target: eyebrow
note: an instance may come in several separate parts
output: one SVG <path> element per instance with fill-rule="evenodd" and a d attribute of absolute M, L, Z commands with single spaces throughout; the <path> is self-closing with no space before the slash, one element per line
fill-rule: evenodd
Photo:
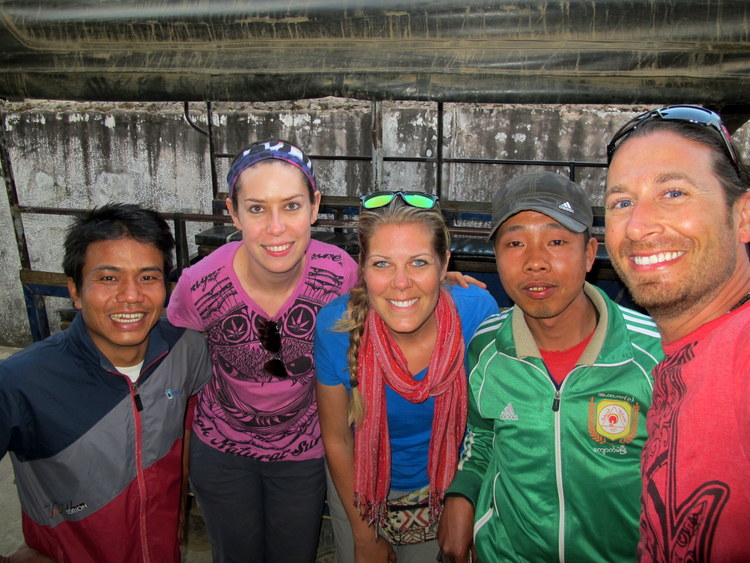
<path fill-rule="evenodd" d="M 263 203 L 267 201 L 266 199 L 256 198 L 249 196 L 242 199 L 241 201 L 246 202 L 252 202 Z M 294 194 L 294 195 L 284 198 L 280 201 L 287 202 L 298 198 L 302 198 L 306 196 L 306 194 Z"/>
<path fill-rule="evenodd" d="M 672 181 L 684 181 L 697 189 L 701 189 L 699 185 L 695 183 L 689 175 L 679 172 L 670 172 L 672 171 L 659 174 L 654 178 L 654 183 L 658 185 L 666 184 Z M 609 194 L 620 193 L 626 193 L 631 190 L 620 184 L 617 184 L 611 187 L 607 186 L 606 185 L 604 193 L 605 199 Z"/>
<path fill-rule="evenodd" d="M 656 176 L 655 181 L 656 183 L 661 184 L 667 183 L 671 181 L 678 180 L 683 180 L 694 186 L 696 185 L 688 175 L 683 173 L 675 172 L 666 172 Z"/>
<path fill-rule="evenodd" d="M 431 257 L 433 253 L 429 252 L 423 252 L 407 257 L 411 259 L 422 257 Z M 391 259 L 391 255 L 369 254 L 367 259 L 380 258 Z"/>
<path fill-rule="evenodd" d="M 545 230 L 559 230 L 573 232 L 566 229 L 563 225 L 553 220 L 540 226 Z M 501 231 L 501 236 L 507 233 L 511 233 L 521 231 L 530 230 L 527 224 L 522 224 L 509 227 Z"/>
<path fill-rule="evenodd" d="M 606 198 L 609 194 L 622 193 L 626 192 L 626 189 L 621 185 L 618 184 L 610 187 L 605 185 L 604 197 Z"/>
<path fill-rule="evenodd" d="M 102 265 L 92 269 L 92 273 L 96 272 L 109 271 L 122 272 L 123 268 L 117 266 L 111 265 Z M 163 273 L 163 267 L 152 266 L 148 266 L 142 268 L 138 270 L 139 273 L 148 272 L 156 272 Z"/>

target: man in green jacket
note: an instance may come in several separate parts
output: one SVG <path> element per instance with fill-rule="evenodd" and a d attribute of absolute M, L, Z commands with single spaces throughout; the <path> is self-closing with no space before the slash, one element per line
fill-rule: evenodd
<path fill-rule="evenodd" d="M 584 281 L 596 258 L 597 242 L 591 235 L 593 218 L 590 200 L 579 186 L 560 175 L 544 172 L 519 175 L 495 193 L 491 229 L 500 280 L 515 306 L 487 319 L 476 332 L 469 347 L 469 410 L 468 431 L 458 471 L 447 496 L 438 536 L 445 561 L 466 561 L 472 540 L 481 563 L 513 561 L 634 561 L 636 556 L 640 491 L 640 455 L 646 436 L 645 416 L 651 401 L 652 385 L 651 370 L 662 357 L 660 338 L 654 322 L 644 315 L 613 303 L 602 291 Z"/>

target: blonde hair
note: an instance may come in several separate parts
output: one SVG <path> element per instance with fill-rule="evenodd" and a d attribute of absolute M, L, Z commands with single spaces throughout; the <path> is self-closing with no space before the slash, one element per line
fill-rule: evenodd
<path fill-rule="evenodd" d="M 348 410 L 348 424 L 361 424 L 365 411 L 362 395 L 358 387 L 359 381 L 359 350 L 364 329 L 365 320 L 370 308 L 370 302 L 363 276 L 364 269 L 369 252 L 370 241 L 380 227 L 387 225 L 397 225 L 416 224 L 426 226 L 432 234 L 433 250 L 444 267 L 450 244 L 450 233 L 437 205 L 431 209 L 423 209 L 406 205 L 398 196 L 389 205 L 381 208 L 361 211 L 358 224 L 359 252 L 358 268 L 360 281 L 351 291 L 347 310 L 333 329 L 339 332 L 349 332 L 349 347 L 347 353 L 347 359 L 351 389 Z"/>

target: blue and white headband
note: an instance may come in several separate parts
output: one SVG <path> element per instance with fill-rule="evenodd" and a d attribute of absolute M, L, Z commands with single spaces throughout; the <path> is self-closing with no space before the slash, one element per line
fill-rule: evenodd
<path fill-rule="evenodd" d="M 260 161 L 271 159 L 278 159 L 289 163 L 301 170 L 309 182 L 312 193 L 318 190 L 313 170 L 312 161 L 306 156 L 302 150 L 286 141 L 278 140 L 267 141 L 254 143 L 241 152 L 235 159 L 227 176 L 228 197 L 232 199 L 238 179 L 243 171 Z"/>

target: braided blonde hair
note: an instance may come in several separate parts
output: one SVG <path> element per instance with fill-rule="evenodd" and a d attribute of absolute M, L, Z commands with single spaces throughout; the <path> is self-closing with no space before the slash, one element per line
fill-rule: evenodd
<path fill-rule="evenodd" d="M 333 329 L 339 332 L 349 332 L 349 347 L 347 353 L 347 359 L 351 389 L 348 410 L 348 421 L 349 425 L 361 423 L 365 413 L 363 397 L 359 389 L 359 350 L 364 329 L 365 320 L 370 309 L 370 302 L 363 274 L 370 247 L 370 241 L 380 227 L 384 225 L 396 225 L 417 224 L 426 226 L 432 234 L 433 249 L 444 267 L 450 244 L 450 234 L 437 204 L 431 209 L 423 209 L 407 205 L 397 196 L 389 205 L 381 208 L 361 211 L 358 223 L 359 252 L 358 269 L 360 281 L 351 291 L 347 310 Z"/>

